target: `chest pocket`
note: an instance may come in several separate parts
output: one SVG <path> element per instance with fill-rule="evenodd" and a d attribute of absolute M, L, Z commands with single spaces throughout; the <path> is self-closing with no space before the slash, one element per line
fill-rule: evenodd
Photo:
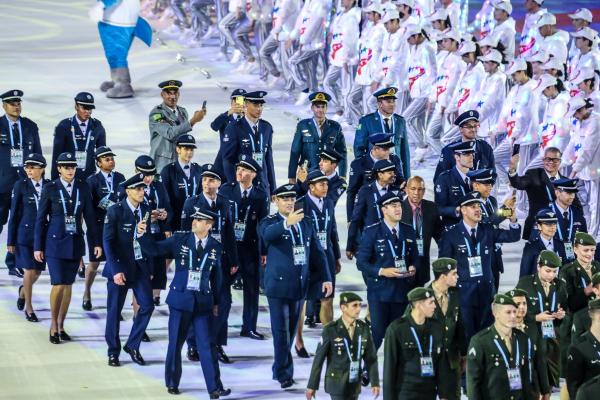
<path fill-rule="evenodd" d="M 302 140 L 303 143 L 313 143 L 315 142 L 315 138 L 311 135 L 305 136 L 307 135 L 303 135 Z"/>

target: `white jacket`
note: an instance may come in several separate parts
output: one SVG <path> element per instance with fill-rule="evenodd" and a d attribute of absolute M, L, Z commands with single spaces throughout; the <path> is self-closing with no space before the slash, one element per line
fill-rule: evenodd
<path fill-rule="evenodd" d="M 539 105 L 538 96 L 533 92 L 538 83 L 534 79 L 529 79 L 524 85 L 516 84 L 512 87 L 508 94 L 500 115 L 497 128 L 497 132 L 506 132 L 513 143 L 525 145 L 539 143 L 538 130 L 537 132 L 539 117 L 538 113 Z"/>
<path fill-rule="evenodd" d="M 492 1 L 488 0 L 485 0 L 482 4 L 481 8 L 470 25 L 470 31 L 479 31 L 479 39 L 483 39 L 490 34 L 495 26 L 495 21 L 493 17 L 493 10 Z"/>
<path fill-rule="evenodd" d="M 563 151 L 568 143 L 571 125 L 569 119 L 565 115 L 568 108 L 568 102 L 571 96 L 565 91 L 560 93 L 553 99 L 548 99 L 543 117 L 538 128 L 541 141 L 540 147 L 542 154 L 546 147 L 555 147 Z"/>
<path fill-rule="evenodd" d="M 527 13 L 525 19 L 521 35 L 521 38 L 519 48 L 519 53 L 523 58 L 527 58 L 539 51 L 539 46 L 537 42 L 541 39 L 537 27 L 537 22 L 542 15 L 548 12 L 546 8 L 542 8 L 535 13 Z"/>
<path fill-rule="evenodd" d="M 596 49 L 593 49 L 587 53 L 582 55 L 579 51 L 577 53 L 571 61 L 570 68 L 570 76 L 575 76 L 580 69 L 587 67 L 592 69 L 596 71 L 600 70 L 600 51 Z M 596 86 L 598 83 L 598 76 L 596 80 Z"/>
<path fill-rule="evenodd" d="M 406 60 L 408 43 L 404 40 L 403 30 L 399 29 L 394 33 L 386 33 L 383 40 L 381 53 L 378 63 L 377 61 L 376 71 L 374 75 L 374 80 L 380 82 L 382 87 L 387 87 L 397 82 L 404 69 L 404 64 Z"/>
<path fill-rule="evenodd" d="M 377 60 L 379 60 L 382 48 L 382 44 L 384 36 L 387 32 L 381 21 L 375 25 L 371 25 L 364 29 L 359 40 L 358 65 L 355 80 L 356 83 L 362 85 L 369 85 L 373 82 L 376 69 Z"/>
<path fill-rule="evenodd" d="M 600 172 L 600 147 L 598 144 L 600 141 L 600 117 L 597 113 L 593 112 L 588 119 L 582 122 L 578 121 L 573 127 L 569 143 L 563 155 L 563 162 L 573 166 L 573 171 L 577 173 L 578 178 L 585 180 L 595 180 L 600 179 L 599 170 Z"/>
<path fill-rule="evenodd" d="M 461 11 L 460 6 L 458 3 L 454 2 L 450 4 L 445 9 L 447 13 L 450 20 L 451 25 L 454 30 L 462 32 L 460 28 L 460 21 Z"/>
<path fill-rule="evenodd" d="M 300 45 L 302 50 L 315 50 L 324 48 L 325 44 L 325 23 L 330 7 L 330 1 L 326 0 L 306 0 L 302 9 L 296 21 L 294 29 L 290 35 L 290 39 L 298 39 Z"/>
<path fill-rule="evenodd" d="M 472 108 L 478 111 L 480 115 L 480 129 L 479 131 L 482 136 L 488 136 L 495 131 L 500 114 L 507 95 L 507 78 L 504 72 L 499 70 L 492 74 L 485 74 L 484 78 L 477 93 L 471 96 L 471 104 Z"/>
<path fill-rule="evenodd" d="M 121 0 L 110 7 L 104 8 L 102 20 L 104 23 L 115 26 L 128 27 L 132 27 L 136 26 L 140 12 L 140 0 Z"/>
<path fill-rule="evenodd" d="M 445 53 L 447 54 L 440 65 L 438 65 L 437 74 L 435 85 L 435 89 L 430 99 L 437 103 L 441 107 L 448 107 L 450 101 L 453 96 L 459 81 L 459 78 L 466 68 L 466 65 L 457 51 L 452 53 Z"/>
<path fill-rule="evenodd" d="M 561 62 L 561 63 L 566 64 L 568 55 L 568 51 L 567 46 L 569 39 L 569 34 L 565 31 L 561 30 L 557 30 L 553 35 L 543 38 L 540 35 L 539 49 L 542 49 L 547 55 L 551 55 Z"/>
<path fill-rule="evenodd" d="M 477 103 L 473 103 L 474 95 L 479 92 L 482 83 L 486 74 L 482 63 L 478 61 L 473 65 L 466 67 L 460 77 L 460 81 L 458 84 L 454 94 L 448 104 L 447 112 L 458 112 L 458 116 L 463 112 L 474 109 L 473 107 Z"/>
<path fill-rule="evenodd" d="M 407 66 L 406 85 L 410 93 L 411 98 L 427 98 L 431 95 L 435 80 L 437 76 L 437 69 L 436 56 L 434 48 L 435 44 L 427 40 L 419 45 L 413 45 L 409 46 L 409 50 Z"/>
<path fill-rule="evenodd" d="M 281 42 L 287 41 L 291 32 L 292 32 L 301 9 L 301 0 L 276 0 L 272 13 L 273 17 L 272 22 L 272 33 L 278 34 L 278 40 Z"/>
<path fill-rule="evenodd" d="M 351 59 L 356 57 L 358 50 L 357 44 L 359 39 L 359 26 L 361 18 L 361 11 L 359 7 L 354 7 L 346 12 L 342 9 L 335 15 L 330 29 L 331 35 L 331 40 L 329 56 L 330 65 L 341 67 Z"/>
<path fill-rule="evenodd" d="M 414 14 L 421 19 L 425 18 L 433 13 L 435 9 L 434 6 L 434 0 L 415 0 L 413 14 Z"/>
<path fill-rule="evenodd" d="M 515 21 L 511 16 L 507 20 L 500 24 L 496 25 L 491 33 L 493 39 L 498 41 L 500 43 L 505 47 L 504 53 L 507 62 L 510 62 L 514 60 L 515 48 L 515 38 L 516 32 L 515 25 Z"/>

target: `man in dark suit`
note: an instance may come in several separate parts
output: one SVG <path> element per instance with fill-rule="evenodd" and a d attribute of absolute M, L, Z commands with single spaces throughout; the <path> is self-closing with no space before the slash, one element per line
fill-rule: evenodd
<path fill-rule="evenodd" d="M 535 168 L 527 170 L 523 176 L 519 176 L 516 171 L 519 158 L 518 154 L 512 157 L 509 169 L 509 180 L 512 187 L 519 190 L 525 190 L 527 194 L 529 205 L 528 215 L 524 223 L 523 235 L 523 239 L 529 240 L 535 224 L 535 217 L 538 211 L 549 206 L 556 198 L 552 182 L 557 179 L 565 177 L 558 172 L 561 165 L 561 151 L 555 147 L 549 147 L 545 149 L 543 160 L 543 168 Z"/>
<path fill-rule="evenodd" d="M 211 122 L 210 126 L 212 130 L 219 133 L 220 146 L 213 164 L 217 172 L 223 176 L 224 176 L 223 160 L 222 155 L 222 148 L 225 142 L 229 141 L 231 139 L 225 137 L 224 132 L 229 123 L 237 120 L 243 117 L 244 113 L 244 96 L 247 90 L 241 89 L 234 89 L 230 96 L 230 109 L 220 114 Z M 241 100 L 241 105 L 238 101 L 239 97 Z"/>
<path fill-rule="evenodd" d="M 440 217 L 435 203 L 424 199 L 425 189 L 425 184 L 423 179 L 418 176 L 412 176 L 407 182 L 406 189 L 407 197 L 402 202 L 402 218 L 401 222 L 412 226 L 416 234 L 416 241 L 420 263 L 420 267 L 415 278 L 417 286 L 422 286 L 430 280 L 430 248 L 432 239 L 439 240 L 442 232 L 442 226 Z"/>
<path fill-rule="evenodd" d="M 38 128 L 34 122 L 27 118 L 21 116 L 21 99 L 24 93 L 20 90 L 14 89 L 0 95 L 5 115 L 0 118 L 0 233 L 7 221 L 11 203 L 11 193 L 16 180 L 27 178 L 22 168 L 24 164 L 24 157 L 32 153 L 42 154 Z M 13 253 L 6 252 L 6 264 L 10 274 L 19 277 L 23 276 L 22 270 L 15 268 L 15 257 Z"/>

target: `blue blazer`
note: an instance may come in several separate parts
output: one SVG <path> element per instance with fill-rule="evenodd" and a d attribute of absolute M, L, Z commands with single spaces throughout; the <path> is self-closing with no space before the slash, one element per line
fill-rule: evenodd
<path fill-rule="evenodd" d="M 290 235 L 291 231 L 285 229 L 283 217 L 279 214 L 273 214 L 263 219 L 259 224 L 259 235 L 264 245 L 267 258 L 266 268 L 264 274 L 264 286 L 266 296 L 271 297 L 298 301 L 305 298 L 309 287 L 316 282 L 331 282 L 332 280 L 327 264 L 322 262 L 326 257 L 325 253 L 310 222 L 304 219 L 294 227 L 301 227 L 304 247 L 307 263 L 301 266 L 294 264 L 292 239 Z M 298 232 L 296 236 L 298 240 Z"/>
<path fill-rule="evenodd" d="M 147 264 L 147 257 L 145 256 L 139 260 L 135 260 L 133 244 L 136 236 L 136 230 L 135 217 L 126 200 L 122 200 L 109 208 L 106 214 L 106 218 L 104 222 L 103 237 L 103 247 L 106 254 L 106 263 L 103 272 L 103 276 L 111 280 L 117 273 L 125 274 L 126 281 L 130 282 L 140 278 L 149 278 L 151 274 L 150 269 Z M 144 203 L 140 204 L 141 217 L 142 219 L 149 210 Z"/>
<path fill-rule="evenodd" d="M 399 223 L 398 242 L 394 245 L 392 233 L 385 223 L 379 222 L 366 228 L 357 253 L 356 260 L 358 268 L 366 279 L 368 292 L 382 302 L 407 302 L 407 293 L 416 286 L 416 278 L 419 274 L 406 278 L 390 278 L 379 276 L 380 268 L 395 267 L 394 257 L 390 247 L 391 243 L 397 257 L 402 257 L 405 261 L 407 267 L 414 266 L 418 271 L 420 267 L 418 259 L 418 252 L 415 233 L 411 226 L 403 223 Z M 402 256 L 404 248 L 404 256 Z"/>
<path fill-rule="evenodd" d="M 119 201 L 118 196 L 118 191 L 121 183 L 125 181 L 125 178 L 120 172 L 112 171 L 113 176 L 112 183 L 113 181 L 112 190 L 108 187 L 106 180 L 101 171 L 87 177 L 86 181 L 90 189 L 92 199 L 92 203 L 94 206 L 94 211 L 97 223 L 102 225 L 107 211 L 99 206 L 100 201 L 107 196 L 111 201 L 115 203 Z"/>
<path fill-rule="evenodd" d="M 173 210 L 170 203 L 168 194 L 163 183 L 162 183 L 160 175 L 157 175 L 153 181 L 149 186 L 149 192 L 144 194 L 144 202 L 150 210 L 163 209 L 167 212 L 167 218 L 163 221 L 157 221 L 161 233 L 172 231 L 171 225 L 171 221 L 173 217 Z M 118 201 L 122 200 L 126 198 L 126 191 L 121 182 L 118 189 Z"/>
<path fill-rule="evenodd" d="M 180 230 L 180 225 L 181 215 L 185 201 L 189 197 L 196 195 L 202 191 L 202 179 L 201 175 L 202 171 L 201 166 L 194 162 L 190 163 L 190 176 L 188 179 L 177 160 L 165 166 L 162 170 L 160 174 L 162 182 L 167 192 L 170 203 L 173 210 L 173 216 L 171 220 L 171 225 L 173 230 Z"/>
<path fill-rule="evenodd" d="M 550 205 L 550 206 L 556 214 L 558 220 L 556 236 L 562 241 L 568 241 L 572 243 L 575 237 L 575 233 L 579 231 L 587 232 L 587 224 L 581 208 L 570 206 L 569 209 L 569 216 L 566 220 L 560 211 L 554 200 Z M 571 227 L 571 214 L 573 223 Z"/>
<path fill-rule="evenodd" d="M 87 129 L 84 136 L 74 116 L 69 118 L 66 118 L 59 122 L 55 129 L 52 152 L 52 159 L 51 178 L 54 180 L 59 178 L 56 161 L 59 155 L 64 152 L 75 153 L 75 146 L 73 140 L 73 134 L 77 143 L 78 150 L 82 151 L 86 150 L 87 137 L 89 136 L 89 143 L 87 146 L 86 166 L 84 170 L 78 168 L 76 171 L 76 177 L 84 180 L 96 172 L 95 149 L 106 145 L 106 132 L 101 122 L 94 118 L 90 118 L 87 125 Z"/>
<path fill-rule="evenodd" d="M 193 313 L 195 308 L 200 310 L 200 314 L 212 314 L 212 307 L 219 303 L 222 275 L 220 262 L 222 253 L 222 245 L 210 236 L 202 253 L 198 253 L 195 244 L 195 234 L 188 232 L 176 232 L 169 238 L 156 242 L 151 235 L 144 234 L 138 239 L 143 251 L 151 257 L 163 257 L 175 260 L 175 273 L 165 302 L 172 308 Z M 188 278 L 191 260 L 194 269 L 198 269 L 205 257 L 206 257 L 202 270 L 200 291 L 191 291 L 187 289 Z"/>
<path fill-rule="evenodd" d="M 0 118 L 0 193 L 8 193 L 12 192 L 13 187 L 16 181 L 20 178 L 27 178 L 22 167 L 12 167 L 10 158 L 11 150 L 11 140 L 9 123 L 6 114 Z M 19 119 L 21 127 L 23 155 L 24 157 L 32 152 L 42 154 L 41 146 L 39 136 L 38 126 L 28 118 L 20 117 Z M 13 142 L 18 149 L 17 145 L 19 138 L 13 136 Z"/>
<path fill-rule="evenodd" d="M 261 187 L 253 186 L 248 197 L 248 204 L 251 208 L 247 211 L 241 208 L 241 193 L 239 183 L 235 182 L 222 185 L 219 190 L 219 194 L 229 201 L 229 208 L 233 223 L 237 221 L 246 221 L 246 228 L 243 242 L 248 245 L 257 246 L 258 242 L 258 224 L 264 217 L 268 216 L 270 204 L 269 196 Z"/>
<path fill-rule="evenodd" d="M 474 160 L 473 165 L 473 170 L 480 169 L 493 169 L 495 172 L 495 160 L 492 147 L 485 141 L 481 139 L 476 139 Z M 434 182 L 438 177 L 442 172 L 452 169 L 455 165 L 454 152 L 451 147 L 457 143 L 462 141 L 462 139 L 446 145 L 442 150 L 434 175 Z"/>
<path fill-rule="evenodd" d="M 254 151 L 262 151 L 263 155 L 262 171 L 256 178 L 254 183 L 260 185 L 271 195 L 276 188 L 275 173 L 274 169 L 272 143 L 273 129 L 270 123 L 261 119 L 258 122 L 258 126 L 259 138 L 255 139 L 252 129 L 245 118 L 240 118 L 239 120 L 230 122 L 225 129 L 222 144 L 223 167 L 227 182 L 235 182 L 235 166 L 239 160 L 242 154 L 252 158 L 253 149 L 252 144 L 254 143 Z"/>
<path fill-rule="evenodd" d="M 225 112 L 218 115 L 213 121 L 210 125 L 212 130 L 219 133 L 219 142 L 220 144 L 218 152 L 216 156 L 213 164 L 215 169 L 224 177 L 225 176 L 224 171 L 222 154 L 222 150 L 224 142 L 224 133 L 225 129 L 229 123 L 236 120 L 233 115 L 229 115 Z"/>
<path fill-rule="evenodd" d="M 8 222 L 7 241 L 7 246 L 23 245 L 24 246 L 33 247 L 35 223 L 39 198 L 31 180 L 27 178 L 17 181 L 14 186 L 11 202 L 10 217 Z M 50 181 L 47 179 L 42 179 L 42 187 Z"/>
<path fill-rule="evenodd" d="M 435 182 L 435 187 L 434 200 L 438 207 L 439 212 L 442 217 L 443 224 L 447 226 L 460 222 L 460 217 L 456 215 L 456 208 L 459 204 L 460 199 L 468 193 L 471 192 L 470 186 L 465 183 L 456 167 L 442 173 Z"/>
<path fill-rule="evenodd" d="M 540 252 L 547 249 L 539 235 L 537 237 L 527 242 L 524 247 L 521 260 L 519 277 L 537 274 L 537 263 Z M 557 236 L 553 236 L 553 251 L 560 257 L 564 264 L 566 264 L 566 255 L 563 242 L 559 240 Z"/>
<path fill-rule="evenodd" d="M 335 274 L 335 260 L 341 259 L 341 253 L 339 245 L 339 239 L 335 214 L 335 206 L 332 200 L 325 198 L 323 201 L 323 211 L 320 211 L 317 206 L 308 195 L 296 199 L 298 203 L 300 201 L 303 205 L 305 219 L 309 220 L 315 231 L 323 231 L 326 227 L 327 248 L 324 250 L 327 256 L 327 260 L 332 278 Z"/>
<path fill-rule="evenodd" d="M 60 259 L 76 260 L 85 255 L 85 244 L 82 226 L 82 219 L 85 219 L 87 231 L 87 241 L 95 246 L 101 246 L 101 239 L 98 233 L 98 227 L 95 217 L 89 189 L 86 183 L 79 179 L 74 179 L 71 198 L 59 179 L 50 182 L 43 187 L 37 213 L 34 234 L 34 251 L 44 251 L 46 257 L 52 257 Z M 73 215 L 73 211 L 75 207 L 76 233 L 66 233 L 64 208 L 66 208 L 69 215 Z M 80 197 L 77 204 L 77 193 Z"/>

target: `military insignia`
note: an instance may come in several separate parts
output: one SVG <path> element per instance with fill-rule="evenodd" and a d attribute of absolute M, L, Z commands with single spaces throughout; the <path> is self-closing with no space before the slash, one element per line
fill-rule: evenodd
<path fill-rule="evenodd" d="M 344 340 L 340 337 L 338 337 L 334 339 L 334 342 L 341 342 Z"/>
<path fill-rule="evenodd" d="M 241 160 L 244 160 L 244 162 L 247 158 L 248 157 L 244 154 L 242 155 L 241 156 Z"/>
<path fill-rule="evenodd" d="M 66 156 L 66 158 L 72 158 L 72 155 L 69 153 L 67 153 Z"/>
<path fill-rule="evenodd" d="M 338 188 L 337 191 L 338 195 L 341 195 L 344 191 L 345 189 L 342 187 Z"/>
<path fill-rule="evenodd" d="M 108 215 L 106 215 L 104 221 L 105 224 L 108 223 L 109 220 Z"/>
<path fill-rule="evenodd" d="M 294 187 L 294 185 L 289 184 L 285 186 L 286 190 L 292 190 Z"/>
<path fill-rule="evenodd" d="M 88 100 L 91 100 L 92 98 L 92 96 L 88 94 L 87 97 Z"/>
<path fill-rule="evenodd" d="M 438 183 L 436 186 L 436 189 L 435 189 L 437 193 L 441 193 L 441 187 Z"/>
<path fill-rule="evenodd" d="M 214 249 L 212 249 L 208 258 L 214 260 L 216 259 L 216 250 Z"/>
<path fill-rule="evenodd" d="M 361 129 L 362 124 L 359 123 L 357 127 L 357 131 L 359 129 Z"/>
<path fill-rule="evenodd" d="M 16 96 L 18 96 L 18 91 L 14 90 L 16 91 L 13 91 L 13 95 Z"/>
<path fill-rule="evenodd" d="M 163 118 L 162 114 L 158 113 L 157 114 L 153 114 L 151 118 L 155 121 L 157 122 L 161 120 Z"/>
<path fill-rule="evenodd" d="M 473 347 L 469 350 L 469 354 L 468 352 L 469 356 L 473 355 L 471 356 L 476 357 L 476 351 L 474 347 Z"/>
<path fill-rule="evenodd" d="M 315 99 L 315 100 L 320 101 L 326 101 L 326 98 L 324 94 L 320 92 L 316 94 Z"/>

